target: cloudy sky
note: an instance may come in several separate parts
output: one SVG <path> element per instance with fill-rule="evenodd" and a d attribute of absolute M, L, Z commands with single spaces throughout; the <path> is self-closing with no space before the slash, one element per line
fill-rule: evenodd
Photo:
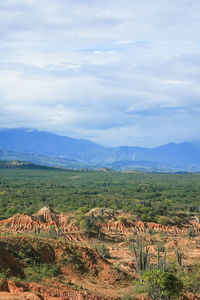
<path fill-rule="evenodd" d="M 127 145 L 152 147 L 170 142 L 179 142 L 200 139 L 200 1 L 196 0 L 59 0 L 0 0 L 0 128 L 12 128 L 19 127 L 34 128 L 79 138 L 86 138 L 105 146 Z"/>

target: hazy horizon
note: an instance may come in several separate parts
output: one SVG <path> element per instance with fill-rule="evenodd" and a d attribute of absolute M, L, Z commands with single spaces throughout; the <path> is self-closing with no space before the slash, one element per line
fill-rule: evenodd
<path fill-rule="evenodd" d="M 199 34 L 200 20 L 199 16 L 200 2 L 193 0 L 176 0 L 172 2 L 147 0 L 141 1 L 117 0 L 97 1 L 86 0 L 82 1 L 64 0 L 7 0 L 0 3 L 1 46 L 0 51 L 0 88 L 1 92 L 0 109 L 0 128 L 31 128 L 81 139 L 87 139 L 105 147 L 120 146 L 137 146 L 150 148 L 173 142 L 178 143 L 199 140 L 200 114 L 200 90 L 199 85 L 200 43 Z"/>

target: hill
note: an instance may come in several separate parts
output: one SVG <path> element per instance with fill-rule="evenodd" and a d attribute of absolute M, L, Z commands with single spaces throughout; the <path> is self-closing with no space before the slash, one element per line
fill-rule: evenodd
<path fill-rule="evenodd" d="M 10 160 L 6 161 L 2 160 L 0 162 L 0 169 L 20 169 L 37 170 L 53 170 L 55 169 L 47 166 L 39 165 L 29 162 L 13 160 L 9 161 Z"/>
<path fill-rule="evenodd" d="M 33 154 L 17 152 L 10 151 L 4 150 L 0 150 L 0 160 L 3 161 L 17 161 L 30 162 L 34 164 L 45 166 L 53 167 L 57 167 L 69 169 L 75 169 L 88 168 L 86 169 L 96 168 L 95 166 L 88 163 L 86 163 L 70 159 L 66 159 L 57 157 L 48 156 L 37 154 Z"/>
<path fill-rule="evenodd" d="M 48 207 L 43 207 L 33 215 L 19 214 L 0 221 L 0 271 L 0 299 L 59 300 L 74 300 L 78 299 L 99 300 L 152 299 L 145 295 L 145 288 L 144 283 L 139 287 L 139 267 L 143 273 L 158 269 L 166 276 L 178 276 L 182 287 L 180 299 L 191 300 L 200 300 L 199 280 L 200 278 L 198 261 L 200 252 L 199 247 L 199 237 L 200 223 L 195 220 L 189 220 L 184 224 L 177 226 L 157 224 L 152 222 L 142 222 L 133 215 L 106 208 L 94 208 L 86 213 L 79 214 L 74 212 L 57 214 Z M 141 258 L 145 258 L 145 248 L 148 265 L 142 268 L 143 264 L 137 255 L 141 250 Z M 170 284 L 170 294 L 173 289 Z M 191 235 L 188 230 L 193 230 Z M 134 256 L 133 245 L 136 253 Z M 82 226 L 87 223 L 88 227 Z M 155 297 L 153 299 L 164 299 Z"/>

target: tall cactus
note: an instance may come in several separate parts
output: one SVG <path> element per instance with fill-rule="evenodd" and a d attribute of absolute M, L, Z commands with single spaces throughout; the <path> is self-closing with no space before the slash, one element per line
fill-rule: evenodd
<path fill-rule="evenodd" d="M 157 268 L 159 271 L 160 259 L 160 253 L 158 245 L 157 247 Z"/>
<path fill-rule="evenodd" d="M 142 282 L 141 273 L 143 271 L 144 271 L 148 270 L 150 266 L 149 261 L 149 253 L 148 255 L 149 248 L 147 246 L 145 247 L 140 240 L 137 240 L 136 243 L 133 243 L 133 251 L 135 258 L 137 271 L 141 282 Z"/>
<path fill-rule="evenodd" d="M 164 270 L 165 272 L 167 268 L 166 261 L 166 251 L 164 251 L 164 256 L 162 257 L 164 258 L 160 257 L 160 251 L 158 245 L 157 248 L 157 269 L 164 272 Z"/>
<path fill-rule="evenodd" d="M 182 267 L 182 260 L 183 254 L 180 252 L 179 251 L 178 247 L 176 250 L 175 248 L 175 252 L 178 264 Z"/>
<path fill-rule="evenodd" d="M 135 243 L 133 243 L 131 248 L 133 251 L 136 263 L 136 267 L 139 277 L 139 278 L 142 283 L 142 272 L 156 268 L 161 271 L 165 272 L 167 270 L 166 255 L 166 251 L 164 251 L 164 254 L 161 258 L 160 254 L 160 250 L 158 246 L 157 249 L 157 266 L 155 265 L 150 264 L 149 259 L 149 248 L 148 246 L 144 246 L 141 240 L 137 239 Z"/>

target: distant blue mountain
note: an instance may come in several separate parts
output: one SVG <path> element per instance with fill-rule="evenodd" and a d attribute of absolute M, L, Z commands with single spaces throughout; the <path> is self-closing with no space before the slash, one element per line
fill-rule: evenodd
<path fill-rule="evenodd" d="M 19 129 L 4 129 L 0 131 L 0 150 L 7 150 L 16 152 L 20 152 L 34 154 L 39 154 L 47 156 L 59 157 L 73 159 L 80 158 L 78 159 L 83 159 L 87 158 L 87 154 L 93 151 L 103 148 L 88 140 L 75 139 L 70 137 L 62 136 L 57 135 L 52 133 L 28 129 Z"/>
<path fill-rule="evenodd" d="M 8 153 L 10 151 L 14 152 L 15 159 L 25 160 L 29 159 L 35 163 L 41 163 L 45 160 L 45 165 L 57 165 L 65 167 L 68 165 L 74 168 L 80 168 L 80 166 L 99 167 L 110 167 L 121 171 L 134 169 L 150 171 L 195 171 L 200 171 L 200 142 L 193 142 L 195 143 L 186 142 L 178 144 L 171 143 L 158 147 L 152 149 L 139 147 L 129 147 L 125 146 L 109 148 L 105 148 L 88 140 L 76 139 L 70 137 L 60 136 L 52 133 L 26 129 L 2 129 L 0 132 L 0 150 L 5 150 L 4 152 L 0 151 L 0 159 L 9 159 L 14 156 Z"/>

